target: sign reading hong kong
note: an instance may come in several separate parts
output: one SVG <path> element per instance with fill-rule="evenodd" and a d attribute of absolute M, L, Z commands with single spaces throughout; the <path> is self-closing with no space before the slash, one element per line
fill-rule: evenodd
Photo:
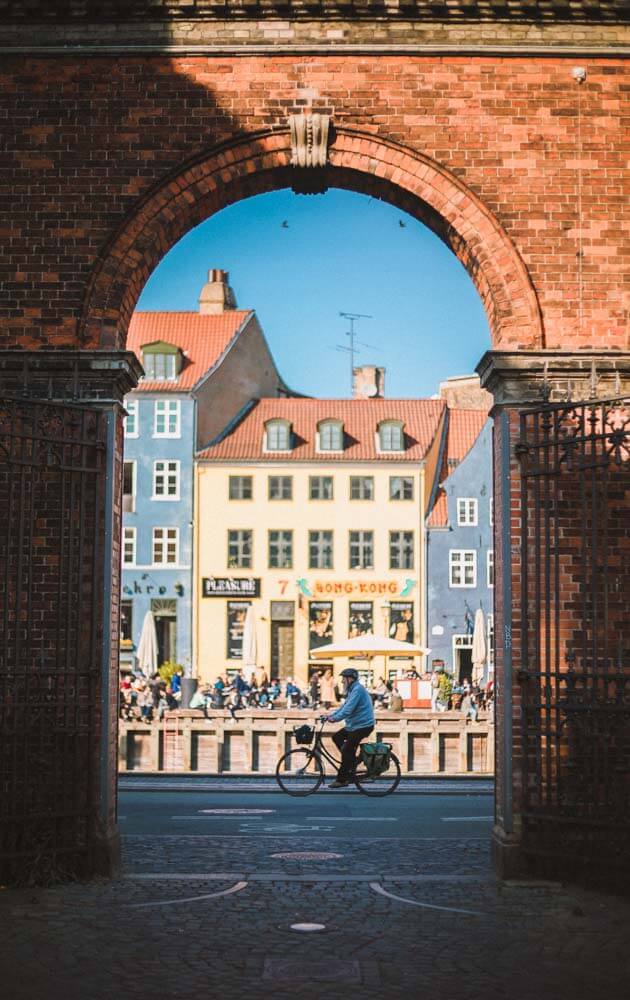
<path fill-rule="evenodd" d="M 316 580 L 312 583 L 302 577 L 297 583 L 300 590 L 306 597 L 318 597 L 324 595 L 373 595 L 408 596 L 416 585 L 416 581 L 409 577 L 402 582 L 398 581 L 373 581 L 351 580 L 342 581 L 328 580 Z"/>
<path fill-rule="evenodd" d="M 202 578 L 202 597 L 260 597 L 260 578 L 225 578 L 211 577 L 209 578 Z"/>

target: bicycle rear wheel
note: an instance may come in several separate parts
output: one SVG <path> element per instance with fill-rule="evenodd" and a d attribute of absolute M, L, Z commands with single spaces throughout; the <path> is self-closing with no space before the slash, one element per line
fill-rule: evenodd
<path fill-rule="evenodd" d="M 361 793 L 371 797 L 382 797 L 392 793 L 397 787 L 401 779 L 401 768 L 397 757 L 391 752 L 389 767 L 375 778 L 370 776 L 364 764 L 358 763 L 354 776 L 354 782 Z"/>
<path fill-rule="evenodd" d="M 281 757 L 276 768 L 276 780 L 283 791 L 293 796 L 306 796 L 317 791 L 323 782 L 324 774 L 320 758 L 310 750 L 304 749 L 293 749 Z"/>

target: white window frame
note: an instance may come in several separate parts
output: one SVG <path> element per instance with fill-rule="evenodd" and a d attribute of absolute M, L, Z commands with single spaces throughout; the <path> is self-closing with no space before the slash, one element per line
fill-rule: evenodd
<path fill-rule="evenodd" d="M 127 439 L 137 439 L 139 436 L 139 400 L 129 400 L 125 401 L 125 407 L 127 414 L 124 419 L 124 437 Z M 128 422 L 131 415 L 133 418 L 133 425 L 135 429 L 132 432 L 128 431 Z"/>
<path fill-rule="evenodd" d="M 232 528 L 227 530 L 227 564 L 228 570 L 233 569 L 253 569 L 254 563 L 254 530 L 250 528 Z M 232 565 L 230 558 L 230 546 L 232 543 L 238 547 L 238 561 Z M 243 536 L 247 531 L 249 535 L 250 555 L 246 556 L 243 551 L 246 544 L 246 540 Z M 231 542 L 230 535 L 238 532 L 241 537 Z M 249 559 L 248 565 L 244 563 L 243 559 Z"/>
<path fill-rule="evenodd" d="M 152 529 L 152 548 L 151 552 L 152 566 L 159 567 L 179 567 L 179 529 L 175 526 L 154 526 Z M 163 557 L 168 556 L 168 548 L 172 541 L 168 536 L 170 531 L 174 533 L 175 555 L 175 559 L 172 561 Z M 160 542 L 162 546 L 162 560 L 156 560 L 156 543 Z M 163 533 L 162 539 L 158 539 L 155 534 L 159 532 Z"/>
<path fill-rule="evenodd" d="M 291 444 L 292 426 L 290 422 L 282 418 L 272 418 L 265 424 L 264 437 L 264 451 L 272 453 L 287 453 L 291 451 Z M 271 429 L 280 426 L 285 428 L 287 436 L 287 447 L 271 447 L 269 433 Z"/>
<path fill-rule="evenodd" d="M 122 495 L 123 513 L 135 513 L 136 509 L 137 487 L 137 460 L 123 459 L 123 491 Z M 124 469 L 125 465 L 130 465 L 132 469 L 132 490 L 131 494 L 124 493 Z M 125 509 L 125 497 L 131 496 L 131 504 L 129 509 Z"/>
<path fill-rule="evenodd" d="M 268 568 L 276 570 L 281 569 L 293 569 L 293 529 L 268 529 Z M 277 546 L 278 561 L 277 566 L 273 564 L 271 555 L 272 543 Z M 289 555 L 288 562 L 282 562 L 282 556 L 286 557 L 287 547 Z M 276 534 L 283 537 L 272 542 L 272 534 Z"/>
<path fill-rule="evenodd" d="M 400 421 L 396 420 L 385 420 L 380 422 L 377 428 L 377 449 L 379 453 L 394 454 L 402 454 L 405 450 L 404 424 Z M 383 430 L 394 426 L 400 433 L 400 448 L 388 448 L 383 446 Z"/>
<path fill-rule="evenodd" d="M 181 400 L 177 399 L 160 399 L 154 401 L 153 437 L 161 439 L 167 438 L 176 439 L 181 437 Z M 158 431 L 158 419 L 160 415 L 163 415 L 166 429 L 163 431 Z M 175 431 L 169 430 L 170 418 L 173 413 L 175 416 Z M 159 412 L 163 407 L 163 414 Z"/>
<path fill-rule="evenodd" d="M 153 487 L 151 499 L 159 502 L 180 501 L 180 485 L 181 481 L 180 472 L 180 460 L 158 459 L 153 462 L 153 474 L 152 481 Z M 168 477 L 172 474 L 167 467 L 171 466 L 175 466 L 176 485 L 176 494 L 170 495 L 161 495 L 156 493 L 157 479 L 158 472 L 157 467 L 160 463 L 166 467 L 161 474 L 165 477 L 165 487 L 168 488 Z"/>
<path fill-rule="evenodd" d="M 351 475 L 349 478 L 349 500 L 352 502 L 373 502 L 375 499 L 375 475 Z M 361 484 L 361 491 L 362 493 L 366 484 L 371 484 L 368 491 L 371 492 L 371 496 L 363 496 L 353 497 L 353 483 L 357 482 Z"/>
<path fill-rule="evenodd" d="M 477 587 L 477 554 L 475 550 L 455 549 L 449 550 L 449 588 L 463 588 L 470 589 Z M 472 555 L 472 561 L 471 561 L 473 573 L 473 579 L 470 583 L 465 582 L 466 555 Z M 453 577 L 453 571 L 457 563 L 459 565 L 462 582 L 454 582 Z"/>
<path fill-rule="evenodd" d="M 487 571 L 487 586 L 490 588 L 494 588 L 494 549 L 490 547 L 487 551 L 486 567 Z"/>
<path fill-rule="evenodd" d="M 137 558 L 137 530 L 135 526 L 123 526 L 121 562 L 123 567 L 131 567 L 136 566 Z M 126 547 L 129 542 L 132 546 L 132 560 L 126 560 Z"/>
<path fill-rule="evenodd" d="M 308 531 L 308 541 L 307 560 L 309 569 L 330 570 L 334 569 L 334 532 L 330 529 L 313 529 Z M 327 544 L 323 536 L 330 535 L 330 566 L 324 566 L 320 564 L 320 557 L 323 553 L 324 546 Z M 315 565 L 312 558 L 315 553 L 317 554 L 317 564 Z M 316 533 L 318 537 L 316 542 L 313 537 Z"/>
<path fill-rule="evenodd" d="M 344 434 L 344 426 L 342 421 L 331 418 L 328 418 L 321 421 L 318 425 L 316 439 L 316 452 L 343 454 Z M 338 432 L 339 436 L 339 447 L 326 447 L 322 442 L 322 431 L 329 428 Z"/>
<path fill-rule="evenodd" d="M 176 381 L 178 376 L 177 356 L 173 353 L 158 352 L 143 352 L 143 357 L 142 362 L 146 373 L 145 378 L 148 382 L 154 382 Z M 165 374 L 155 374 L 157 358 L 163 359 L 157 367 L 163 368 Z M 148 358 L 152 358 L 152 365 L 148 364 Z M 147 368 L 152 368 L 153 372 L 147 372 Z"/>
<path fill-rule="evenodd" d="M 389 477 L 389 500 L 393 502 L 411 502 L 414 500 L 415 492 L 415 481 L 413 476 L 399 474 Z M 411 484 L 411 497 L 393 497 L 393 484 L 395 480 L 399 480 L 403 483 L 407 482 Z M 404 492 L 404 485 L 403 487 L 403 494 Z"/>
<path fill-rule="evenodd" d="M 335 489 L 334 488 L 334 477 L 326 475 L 317 475 L 313 476 L 309 476 L 309 500 L 317 502 L 328 502 L 334 500 Z M 331 485 L 331 495 L 328 497 L 315 497 L 312 495 L 313 489 L 313 484 L 315 480 L 320 482 L 324 480 L 329 480 Z"/>
<path fill-rule="evenodd" d="M 293 500 L 293 475 L 268 475 L 267 492 L 267 499 L 271 502 L 285 502 Z M 282 487 L 282 493 L 284 490 L 287 480 L 289 485 L 289 496 L 272 496 L 272 480 L 276 480 Z"/>
<path fill-rule="evenodd" d="M 473 527 L 478 525 L 478 499 L 471 497 L 458 497 L 456 501 L 457 515 L 457 525 L 461 527 Z"/>
<path fill-rule="evenodd" d="M 413 570 L 415 567 L 415 531 L 407 529 L 396 529 L 389 532 L 389 566 L 390 570 Z M 404 565 L 404 538 L 405 534 L 411 536 L 411 561 L 409 566 Z M 400 556 L 400 565 L 394 565 L 392 556 L 395 550 Z M 399 542 L 394 543 L 393 536 L 395 535 L 404 536 Z"/>
<path fill-rule="evenodd" d="M 349 531 L 348 542 L 348 564 L 349 570 L 363 570 L 367 571 L 374 570 L 375 566 L 375 532 L 371 529 L 353 529 Z M 359 563 L 355 566 L 352 565 L 353 561 L 352 555 L 353 551 L 353 545 L 356 549 L 359 557 Z M 367 552 L 371 552 L 371 557 L 370 564 L 366 565 L 365 561 Z M 353 535 L 358 536 L 353 542 Z"/>
<path fill-rule="evenodd" d="M 246 475 L 230 475 L 228 478 L 228 499 L 232 502 L 249 502 L 253 500 L 254 493 L 253 484 L 253 476 L 245 474 Z M 249 497 L 237 496 L 232 496 L 231 493 L 233 481 L 239 481 L 241 484 L 246 481 L 249 481 L 250 491 L 251 495 Z"/>

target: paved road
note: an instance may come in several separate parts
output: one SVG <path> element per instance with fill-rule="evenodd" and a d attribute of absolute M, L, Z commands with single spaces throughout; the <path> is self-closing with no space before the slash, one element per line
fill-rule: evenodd
<path fill-rule="evenodd" d="M 414 1000 L 426 997 L 432 1000 L 583 1000 L 628 998 L 630 905 L 622 899 L 551 883 L 497 884 L 490 864 L 489 835 L 492 798 L 478 793 L 427 794 L 427 790 L 372 801 L 346 792 L 318 794 L 302 801 L 259 789 L 221 794 L 214 791 L 130 790 L 126 781 L 119 797 L 125 871 L 119 880 L 53 886 L 45 890 L 0 891 L 0 983 L 6 1000 L 227 1000 L 295 1000 Z M 292 928 L 299 923 L 321 924 L 322 931 L 305 933 Z M 207 809 L 243 809 L 242 813 L 201 812 Z"/>
<path fill-rule="evenodd" d="M 305 798 L 293 798 L 281 792 L 250 792 L 244 796 L 232 795 L 228 797 L 218 792 L 155 792 L 121 791 L 119 798 L 119 821 L 122 835 L 197 835 L 236 838 L 282 836 L 313 834 L 320 840 L 339 837 L 366 837 L 380 840 L 426 837 L 449 839 L 467 837 L 488 839 L 492 829 L 493 803 L 491 796 L 475 794 L 401 795 L 396 793 L 383 799 L 369 799 L 357 793 L 316 794 Z"/>

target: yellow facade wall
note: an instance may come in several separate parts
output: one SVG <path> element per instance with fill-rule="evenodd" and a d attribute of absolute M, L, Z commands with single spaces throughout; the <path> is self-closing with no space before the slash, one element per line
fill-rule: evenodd
<path fill-rule="evenodd" d="M 242 661 L 228 656 L 228 604 L 241 598 L 202 597 L 202 579 L 233 577 L 260 580 L 260 597 L 252 599 L 256 618 L 257 662 L 271 678 L 277 673 L 272 668 L 272 602 L 294 602 L 294 660 L 291 675 L 304 685 L 309 675 L 309 645 L 315 611 L 310 602 L 331 602 L 333 606 L 332 641 L 341 641 L 349 635 L 350 603 L 372 604 L 372 629 L 375 634 L 391 634 L 402 614 L 398 605 L 410 604 L 413 616 L 413 641 L 424 645 L 425 565 L 423 516 L 425 505 L 424 465 L 390 461 L 378 463 L 294 463 L 273 461 L 252 463 L 198 462 L 196 468 L 195 641 L 195 672 L 200 682 L 211 681 L 218 675 L 242 666 Z M 352 529 L 374 531 L 374 568 L 349 570 L 349 534 Z M 253 530 L 253 560 L 251 569 L 228 567 L 228 532 L 231 528 Z M 276 529 L 293 531 L 293 564 L 291 569 L 270 569 L 268 563 L 268 531 Z M 309 530 L 333 530 L 334 561 L 332 569 L 309 569 Z M 389 531 L 414 531 L 414 569 L 389 569 Z M 316 475 L 333 476 L 334 496 L 333 500 L 309 500 L 309 477 Z M 291 500 L 268 500 L 268 476 L 291 476 L 293 489 Z M 350 476 L 373 476 L 374 500 L 350 500 Z M 414 500 L 390 500 L 389 492 L 391 476 L 413 477 Z M 253 499 L 229 500 L 229 476 L 252 476 Z M 359 670 L 371 667 L 375 680 L 386 673 L 384 658 L 376 658 L 372 665 L 365 661 L 352 661 Z M 389 669 L 412 667 L 414 661 L 389 661 Z M 334 665 L 335 674 L 348 663 L 338 659 Z"/>

